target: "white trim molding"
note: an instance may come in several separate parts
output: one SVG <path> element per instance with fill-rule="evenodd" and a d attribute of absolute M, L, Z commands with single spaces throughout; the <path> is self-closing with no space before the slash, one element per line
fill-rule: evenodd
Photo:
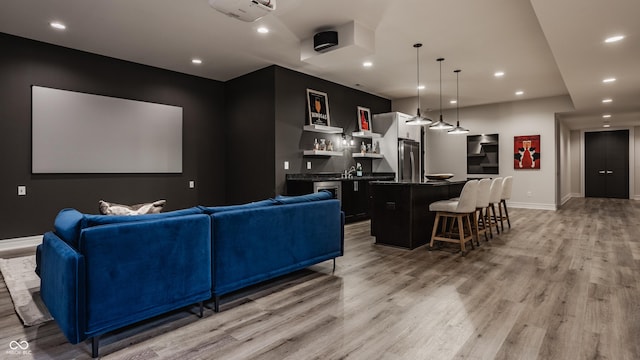
<path fill-rule="evenodd" d="M 512 202 L 508 202 L 507 205 L 508 207 L 517 208 L 529 209 L 546 210 L 553 210 L 553 211 L 557 210 L 557 206 L 554 204 L 546 204 L 534 203 Z"/>
<path fill-rule="evenodd" d="M 0 251 L 17 250 L 27 248 L 34 247 L 42 243 L 43 237 L 42 235 L 33 236 L 16 238 L 0 240 Z"/>

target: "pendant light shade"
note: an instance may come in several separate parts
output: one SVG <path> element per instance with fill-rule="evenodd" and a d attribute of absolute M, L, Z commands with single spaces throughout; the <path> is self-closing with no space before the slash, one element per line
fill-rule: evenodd
<path fill-rule="evenodd" d="M 453 71 L 456 73 L 456 110 L 457 126 L 453 129 L 448 131 L 448 134 L 464 134 L 469 133 L 469 130 L 460 126 L 459 115 L 459 74 L 462 70 L 458 69 Z"/>
<path fill-rule="evenodd" d="M 418 106 L 417 110 L 416 115 L 406 122 L 407 125 L 415 125 L 419 126 L 432 124 L 434 122 L 430 119 L 426 118 L 421 115 L 420 110 L 421 106 L 420 101 L 420 93 L 419 80 L 420 82 L 419 73 L 419 49 L 422 45 L 421 43 L 417 43 L 412 46 L 416 48 L 417 56 L 417 88 Z"/>
<path fill-rule="evenodd" d="M 443 120 L 442 109 L 442 61 L 446 60 L 443 58 L 438 58 L 437 60 L 440 64 L 440 104 L 439 109 L 440 107 L 440 113 L 439 120 L 431 125 L 428 129 L 437 130 L 449 130 L 454 128 L 454 126 L 448 123 Z"/>

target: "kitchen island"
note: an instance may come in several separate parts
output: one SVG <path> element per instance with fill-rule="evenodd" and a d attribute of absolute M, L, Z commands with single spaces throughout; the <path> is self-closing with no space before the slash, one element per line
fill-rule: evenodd
<path fill-rule="evenodd" d="M 448 199 L 459 196 L 466 181 L 452 181 L 443 180 L 418 183 L 386 181 L 376 181 L 370 182 L 371 209 L 371 234 L 376 238 L 374 243 L 412 249 L 421 246 L 429 242 L 435 218 L 435 212 L 429 211 L 429 204 L 436 201 Z"/>

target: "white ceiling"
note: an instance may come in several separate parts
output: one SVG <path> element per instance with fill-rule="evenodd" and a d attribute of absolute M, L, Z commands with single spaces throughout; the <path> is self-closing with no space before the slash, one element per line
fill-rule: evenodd
<path fill-rule="evenodd" d="M 418 41 L 424 44 L 420 51 L 420 82 L 427 86 L 421 93 L 422 108 L 439 108 L 439 69 L 436 58 L 444 57 L 442 79 L 443 108 L 450 108 L 449 100 L 455 98 L 456 88 L 454 69 L 460 68 L 460 107 L 569 94 L 577 111 L 559 116 L 573 129 L 600 127 L 603 113 L 610 113 L 612 126 L 640 125 L 640 5 L 640 0 L 447 0 L 277 0 L 277 10 L 252 24 L 231 18 L 211 8 L 206 0 L 120 0 L 98 1 L 76 0 L 1 0 L 0 5 L 0 31 L 67 47 L 217 80 L 225 81 L 269 65 L 275 64 L 392 99 L 416 97 L 416 52 L 412 45 Z M 301 42 L 321 30 L 336 28 L 352 21 L 371 30 L 375 37 L 375 49 L 368 55 L 333 56 L 330 64 L 300 61 Z M 619 43 L 604 44 L 604 38 L 621 33 L 627 37 Z M 68 25 L 65 31 L 53 30 L 48 24 L 55 19 Z M 265 35 L 257 34 L 256 28 L 267 25 L 272 31 Z M 616 77 L 617 81 L 608 85 L 601 82 L 606 77 Z M 375 63 L 370 69 L 361 66 L 365 59 Z M 604 105 L 600 101 L 607 96 L 613 98 L 612 104 Z M 202 58 L 204 64 L 192 65 L 192 57 Z M 505 71 L 504 78 L 493 77 L 495 71 Z M 515 90 L 523 90 L 525 95 L 515 96 Z"/>

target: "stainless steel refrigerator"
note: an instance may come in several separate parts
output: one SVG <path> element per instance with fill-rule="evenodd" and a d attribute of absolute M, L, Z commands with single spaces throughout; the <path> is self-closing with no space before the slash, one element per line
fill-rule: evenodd
<path fill-rule="evenodd" d="M 421 182 L 421 169 L 420 146 L 419 142 L 411 140 L 402 139 L 398 141 L 398 181 L 403 182 Z"/>

